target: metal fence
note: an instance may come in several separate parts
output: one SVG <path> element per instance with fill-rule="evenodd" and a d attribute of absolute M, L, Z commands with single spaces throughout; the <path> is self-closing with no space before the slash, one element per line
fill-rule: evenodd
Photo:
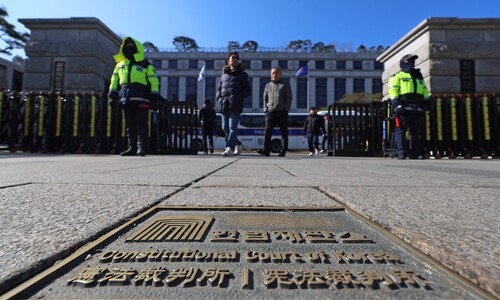
<path fill-rule="evenodd" d="M 476 157 L 487 158 L 500 156 L 500 101 L 495 94 L 469 95 L 435 95 L 431 100 L 431 105 L 425 109 L 424 122 L 421 132 L 421 152 L 425 158 L 439 158 L 444 157 L 453 158 L 460 157 L 467 158 Z M 378 102 L 363 104 L 335 103 L 329 106 L 329 114 L 333 121 L 328 131 L 331 132 L 329 139 L 329 155 L 342 156 L 394 156 L 395 152 L 393 135 L 395 127 L 390 109 L 389 100 L 382 103 Z"/>
<path fill-rule="evenodd" d="M 101 94 L 30 94 L 0 91 L 0 145 L 6 145 L 11 152 L 19 150 L 31 152 L 74 153 L 118 153 L 127 148 L 125 123 L 119 104 L 113 107 L 108 103 L 107 98 Z M 486 158 L 500 156 L 500 101 L 495 94 L 473 95 L 438 95 L 433 97 L 431 106 L 425 110 L 425 121 L 422 128 L 421 151 L 426 158 L 432 157 L 436 158 L 477 157 Z M 390 156 L 394 153 L 393 136 L 395 127 L 391 114 L 389 101 L 364 104 L 336 103 L 329 106 L 328 113 L 332 121 L 328 127 L 328 155 L 333 156 Z M 199 141 L 198 110 L 196 104 L 181 101 L 161 104 L 158 109 L 150 111 L 149 122 L 150 149 L 153 154 L 196 154 L 202 147 Z"/>
<path fill-rule="evenodd" d="M 421 138 L 421 151 L 426 158 L 432 157 L 437 158 L 445 157 L 452 158 L 460 157 L 467 158 L 476 157 L 487 158 L 500 156 L 500 112 L 498 107 L 499 103 L 498 97 L 494 94 L 434 95 L 431 100 L 431 105 L 425 110 L 424 121 Z M 382 108 L 385 116 L 382 128 L 383 144 L 383 154 L 393 154 L 393 141 L 394 123 L 390 111 L 390 106 L 387 101 Z"/>
<path fill-rule="evenodd" d="M 127 143 L 125 123 L 123 113 L 118 104 L 112 107 L 108 102 L 107 97 L 102 94 L 88 93 L 76 94 L 37 94 L 0 91 L 0 145 L 4 145 L 12 152 L 19 150 L 31 152 L 111 154 L 120 152 L 126 149 Z M 149 150 L 154 154 L 196 154 L 196 142 L 198 133 L 197 106 L 190 102 L 169 102 L 159 104 L 158 109 L 150 111 L 148 123 L 149 128 L 148 132 L 150 144 Z"/>

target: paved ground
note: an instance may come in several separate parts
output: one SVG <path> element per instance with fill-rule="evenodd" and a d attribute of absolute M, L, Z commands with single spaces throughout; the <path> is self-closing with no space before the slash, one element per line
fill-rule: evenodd
<path fill-rule="evenodd" d="M 309 159 L 305 154 L 293 153 L 284 158 L 274 157 L 267 158 L 248 153 L 236 158 L 224 158 L 219 155 L 125 157 L 101 155 L 37 155 L 0 152 L 0 232 L 0 294 L 34 274 L 46 268 L 76 249 L 155 204 L 174 205 L 275 206 L 312 206 L 329 207 L 342 204 L 372 220 L 494 295 L 500 298 L 500 160 L 397 160 L 378 158 L 346 158 L 321 156 Z"/>

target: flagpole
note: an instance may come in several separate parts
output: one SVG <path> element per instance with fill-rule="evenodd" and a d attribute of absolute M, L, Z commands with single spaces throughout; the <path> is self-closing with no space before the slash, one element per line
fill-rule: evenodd
<path fill-rule="evenodd" d="M 307 67 L 307 109 L 306 107 L 307 111 L 311 106 L 310 101 L 310 89 L 309 84 L 310 86 L 309 66 L 309 62 L 308 60 Z"/>
<path fill-rule="evenodd" d="M 206 74 L 204 74 L 203 79 L 203 101 L 204 101 L 206 97 L 205 93 L 206 83 L 205 85 L 206 81 L 205 83 L 206 79 Z M 204 67 L 203 65 L 205 73 L 206 73 L 206 61 L 204 61 Z"/>

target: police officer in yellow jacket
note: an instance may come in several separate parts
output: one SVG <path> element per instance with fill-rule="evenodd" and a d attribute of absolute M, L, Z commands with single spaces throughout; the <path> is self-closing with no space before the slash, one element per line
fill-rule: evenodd
<path fill-rule="evenodd" d="M 418 57 L 417 55 L 407 54 L 400 61 L 400 66 L 401 70 L 389 79 L 388 88 L 388 92 L 391 102 L 393 116 L 399 118 L 400 127 L 396 127 L 395 134 L 395 140 L 397 156 L 398 159 L 405 159 L 407 155 L 412 159 L 421 158 L 420 132 L 423 124 L 424 114 L 424 108 L 429 102 L 429 93 L 420 70 L 415 68 L 415 61 Z M 410 134 L 410 143 L 408 148 L 406 144 L 406 132 L 409 128 Z"/>
<path fill-rule="evenodd" d="M 109 90 L 109 100 L 113 103 L 119 100 L 124 113 L 128 140 L 128 149 L 121 153 L 122 156 L 130 156 L 135 155 L 144 156 L 148 150 L 148 116 L 152 101 L 160 101 L 163 99 L 158 95 L 159 83 L 154 67 L 145 59 L 143 45 L 136 40 L 130 37 L 125 37 L 122 42 L 119 53 L 113 57 L 117 63 L 112 74 Z"/>

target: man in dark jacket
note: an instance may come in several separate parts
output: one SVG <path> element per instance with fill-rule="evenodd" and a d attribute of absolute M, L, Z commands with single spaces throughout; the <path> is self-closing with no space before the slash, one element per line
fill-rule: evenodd
<path fill-rule="evenodd" d="M 265 156 L 270 156 L 271 148 L 271 140 L 272 132 L 275 126 L 279 127 L 282 134 L 280 156 L 284 157 L 288 149 L 288 114 L 291 107 L 292 95 L 290 84 L 281 80 L 282 76 L 282 70 L 278 67 L 271 68 L 271 81 L 265 87 L 263 95 L 265 118 L 265 133 L 264 148 L 257 150 L 258 153 Z"/>
<path fill-rule="evenodd" d="M 205 154 L 208 154 L 209 149 L 212 154 L 214 150 L 213 133 L 215 126 L 216 118 L 216 114 L 215 110 L 211 106 L 210 99 L 204 99 L 204 106 L 200 109 L 199 114 L 199 119 L 202 125 L 203 145 Z M 208 150 L 207 143 L 207 136 L 208 138 L 210 147 Z"/>
<path fill-rule="evenodd" d="M 222 126 L 226 136 L 226 148 L 222 154 L 224 156 L 240 155 L 241 151 L 241 143 L 238 139 L 237 134 L 237 129 L 239 121 L 243 108 L 244 99 L 250 95 L 251 89 L 247 73 L 243 71 L 244 67 L 239 59 L 239 55 L 236 51 L 229 54 L 227 64 L 223 69 L 221 78 L 217 90 L 217 105 L 218 109 L 222 114 Z"/>
<path fill-rule="evenodd" d="M 317 115 L 317 111 L 316 107 L 310 107 L 309 111 L 309 115 L 306 119 L 303 130 L 303 134 L 307 134 L 308 142 L 308 146 L 310 151 L 308 155 L 310 156 L 318 154 L 319 142 L 319 138 L 320 130 L 322 130 L 324 134 L 326 133 L 325 126 L 322 118 Z"/>

